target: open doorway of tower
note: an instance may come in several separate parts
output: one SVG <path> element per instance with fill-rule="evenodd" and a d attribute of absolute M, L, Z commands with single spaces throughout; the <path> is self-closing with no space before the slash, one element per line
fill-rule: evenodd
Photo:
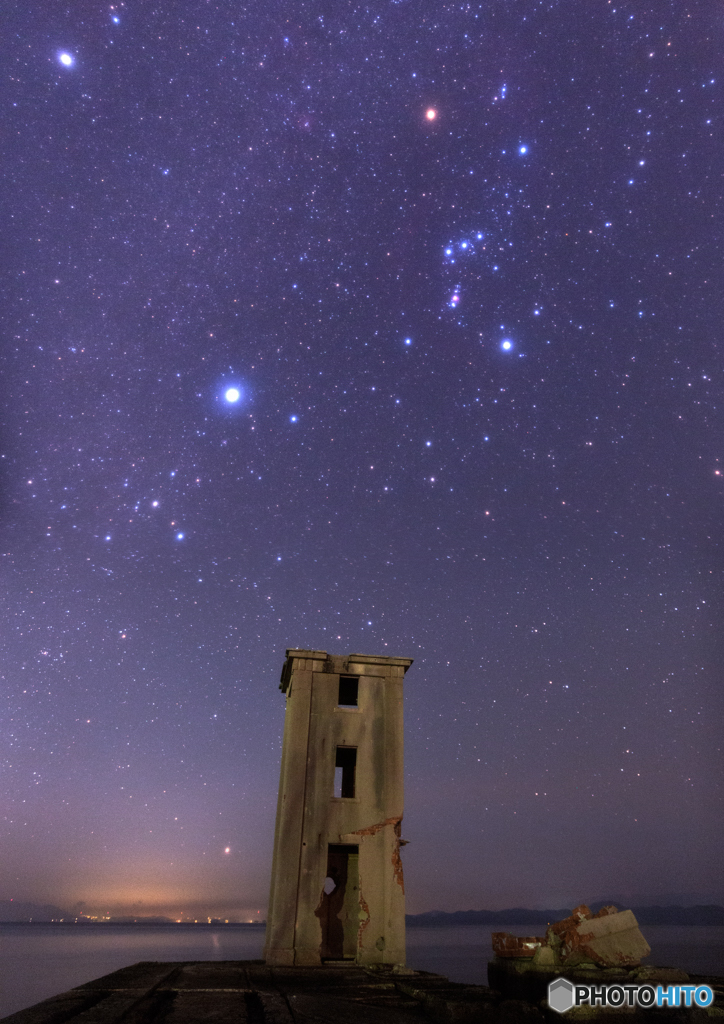
<path fill-rule="evenodd" d="M 359 924 L 359 847 L 355 845 L 338 845 L 328 844 L 327 871 L 319 906 L 315 912 L 320 921 L 322 930 L 321 959 L 327 961 L 354 960 L 356 956 Z"/>

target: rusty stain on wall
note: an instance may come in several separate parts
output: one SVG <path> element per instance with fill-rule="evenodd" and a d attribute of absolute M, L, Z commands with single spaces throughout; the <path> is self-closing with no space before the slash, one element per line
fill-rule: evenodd
<path fill-rule="evenodd" d="M 402 819 L 402 815 L 391 817 L 379 823 L 348 833 L 349 835 L 370 836 L 376 835 L 378 833 L 384 828 L 390 825 L 392 825 L 396 827 L 400 825 Z"/>
<path fill-rule="evenodd" d="M 368 905 L 362 894 L 360 883 L 359 900 L 359 904 L 361 909 L 360 920 L 360 924 L 358 932 L 358 949 L 361 950 L 363 945 L 363 934 L 370 922 L 370 914 Z"/>
<path fill-rule="evenodd" d="M 404 881 L 403 868 L 400 853 L 400 847 L 405 843 L 401 838 L 401 818 L 394 827 L 396 839 L 395 845 L 392 857 L 393 870 L 396 882 L 399 884 L 404 895 Z"/>

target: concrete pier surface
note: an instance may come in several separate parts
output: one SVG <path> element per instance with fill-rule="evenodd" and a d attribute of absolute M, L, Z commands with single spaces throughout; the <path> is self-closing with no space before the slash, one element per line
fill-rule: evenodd
<path fill-rule="evenodd" d="M 6 1017 L 2 1024 L 116 1024 L 149 1024 L 156 1021 L 166 1024 L 319 1024 L 410 1024 L 432 1020 L 479 1021 L 499 1003 L 487 987 L 457 985 L 438 975 L 388 967 L 366 968 L 346 963 L 307 967 L 268 967 L 261 961 L 208 962 L 140 962 Z M 540 1016 L 534 1007 L 528 1008 L 533 1017 Z"/>
<path fill-rule="evenodd" d="M 517 992 L 504 993 L 484 986 L 457 985 L 442 976 L 386 966 L 364 967 L 347 962 L 327 963 L 317 967 L 269 967 L 261 961 L 143 962 L 122 969 L 4 1018 L 1 1024 L 152 1024 L 320 1024 L 411 1024 L 429 1021 L 487 1024 L 539 1024 L 607 1015 L 617 1011 L 581 1007 L 564 1014 L 556 1014 L 543 1003 L 516 998 Z M 678 1024 L 683 1021 L 704 1024 L 712 1017 L 724 1018 L 722 979 L 705 979 L 717 983 L 717 1004 L 706 1009 L 635 1010 L 634 1015 Z"/>

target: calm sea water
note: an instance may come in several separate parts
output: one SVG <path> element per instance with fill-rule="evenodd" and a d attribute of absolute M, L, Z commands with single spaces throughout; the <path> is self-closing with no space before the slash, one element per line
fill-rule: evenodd
<path fill-rule="evenodd" d="M 215 928 L 132 926 L 0 925 L 0 1019 L 44 999 L 138 961 L 215 960 L 260 959 L 264 940 L 264 928 L 244 925 Z M 491 955 L 491 930 L 502 930 L 521 935 L 535 933 L 535 926 L 483 926 L 468 925 L 453 927 L 407 928 L 408 966 L 441 974 L 455 981 L 485 985 L 487 961 Z M 655 926 L 642 929 L 653 951 L 647 962 L 658 965 L 676 966 L 693 973 L 724 975 L 724 927 L 673 927 Z"/>

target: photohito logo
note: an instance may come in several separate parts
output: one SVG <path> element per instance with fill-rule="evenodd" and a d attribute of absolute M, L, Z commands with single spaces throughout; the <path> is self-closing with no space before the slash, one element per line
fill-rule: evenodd
<path fill-rule="evenodd" d="M 550 1007 L 558 1013 L 563 1013 L 574 1007 L 583 1005 L 620 1007 L 622 1006 L 647 1008 L 652 1007 L 709 1007 L 714 1001 L 714 992 L 708 985 L 615 985 L 575 985 L 561 976 L 549 984 L 548 991 L 548 1002 Z"/>

